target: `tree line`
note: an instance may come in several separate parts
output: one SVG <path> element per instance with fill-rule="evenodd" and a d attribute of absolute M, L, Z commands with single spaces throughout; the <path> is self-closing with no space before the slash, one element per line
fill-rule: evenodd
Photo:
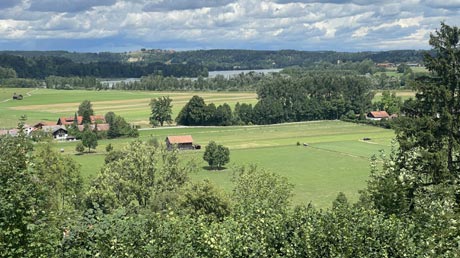
<path fill-rule="evenodd" d="M 2 67 L 13 69 L 19 78 L 28 78 L 43 79 L 48 76 L 56 76 L 69 77 L 73 76 L 86 77 L 113 78 L 137 78 L 151 74 L 160 74 L 165 76 L 186 77 L 190 77 L 207 76 L 207 69 L 200 65 L 191 63 L 185 64 L 146 63 L 126 63 L 109 61 L 105 61 L 85 63 L 78 63 L 66 58 L 49 56 L 26 57 L 4 54 L 0 54 L 0 63 Z"/>
<path fill-rule="evenodd" d="M 363 118 L 372 106 L 373 94 L 371 90 L 369 81 L 366 77 L 358 76 L 345 76 L 328 73 L 309 73 L 300 78 L 296 78 L 280 75 L 273 75 L 271 80 L 267 80 L 257 89 L 258 101 L 254 106 L 244 103 L 237 103 L 233 112 L 227 103 L 217 106 L 213 103 L 206 104 L 203 98 L 194 95 L 180 112 L 175 120 L 179 125 L 227 125 L 250 124 L 268 124 L 303 121 L 340 119 L 345 116 L 350 116 L 354 118 L 356 114 Z M 161 113 L 160 108 L 152 106 L 152 112 L 157 116 Z"/>

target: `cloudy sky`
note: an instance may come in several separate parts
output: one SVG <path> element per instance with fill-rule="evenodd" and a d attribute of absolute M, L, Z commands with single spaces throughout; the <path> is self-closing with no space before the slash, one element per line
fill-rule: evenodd
<path fill-rule="evenodd" d="M 429 49 L 427 41 L 430 33 L 440 26 L 440 22 L 444 21 L 450 25 L 460 26 L 460 0 L 282 0 L 0 0 L 0 50 L 65 50 L 83 52 L 113 51 L 117 52 L 136 50 L 142 48 L 175 49 L 179 50 L 227 48 L 238 49 L 272 49 L 323 50 L 350 51 L 402 49 Z"/>

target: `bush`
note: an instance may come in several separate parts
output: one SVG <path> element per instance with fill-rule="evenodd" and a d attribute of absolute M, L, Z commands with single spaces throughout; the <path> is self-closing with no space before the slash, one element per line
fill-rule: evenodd
<path fill-rule="evenodd" d="M 82 142 L 79 142 L 76 146 L 75 150 L 79 153 L 80 153 L 80 154 L 84 152 L 85 148 Z"/>

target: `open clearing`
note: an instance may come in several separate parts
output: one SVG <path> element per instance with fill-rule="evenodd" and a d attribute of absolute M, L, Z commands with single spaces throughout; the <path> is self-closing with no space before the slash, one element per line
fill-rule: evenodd
<path fill-rule="evenodd" d="M 231 160 L 226 169 L 221 171 L 211 171 L 204 169 L 207 165 L 202 159 L 204 149 L 192 151 L 182 151 L 181 155 L 187 160 L 192 159 L 196 161 L 201 169 L 198 173 L 191 175 L 194 180 L 208 179 L 214 182 L 222 188 L 229 192 L 233 186 L 231 180 L 233 168 L 239 166 L 253 164 L 259 167 L 286 177 L 294 186 L 293 202 L 297 204 L 311 203 L 320 208 L 328 208 L 339 192 L 344 192 L 351 201 L 356 201 L 358 197 L 358 191 L 364 188 L 369 175 L 370 157 L 382 150 L 389 151 L 391 140 L 394 136 L 393 131 L 380 128 L 338 121 L 318 121 L 298 123 L 264 126 L 214 127 L 173 128 L 162 128 L 140 131 L 140 139 L 146 140 L 155 136 L 161 143 L 169 135 L 182 135 L 191 134 L 197 144 L 205 145 L 211 140 L 229 147 L 231 151 Z M 82 165 L 82 172 L 87 183 L 96 175 L 103 164 L 105 155 L 105 146 L 110 142 L 117 150 L 132 139 L 101 140 L 95 154 L 75 155 L 75 143 L 56 143 L 56 148 L 63 148 L 66 154 L 71 156 Z M 363 137 L 371 137 L 371 142 L 362 142 Z M 309 147 L 304 147 L 302 143 L 308 143 Z M 297 146 L 298 141 L 302 146 Z"/>

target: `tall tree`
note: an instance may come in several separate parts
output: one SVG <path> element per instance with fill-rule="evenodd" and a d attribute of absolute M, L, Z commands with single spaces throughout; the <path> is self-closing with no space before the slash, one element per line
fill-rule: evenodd
<path fill-rule="evenodd" d="M 207 119 L 207 107 L 204 101 L 204 99 L 198 96 L 193 96 L 190 100 L 182 109 L 176 119 L 176 123 L 183 125 L 202 125 L 206 123 Z"/>
<path fill-rule="evenodd" d="M 79 106 L 78 111 L 78 115 L 82 116 L 82 122 L 83 124 L 87 123 L 91 123 L 91 116 L 94 115 L 94 110 L 93 110 L 91 102 L 88 100 L 84 100 Z"/>
<path fill-rule="evenodd" d="M 172 104 L 171 106 L 172 99 L 169 98 L 169 96 L 164 96 L 156 99 L 152 99 L 150 103 L 151 111 L 150 123 L 153 125 L 160 122 L 160 126 L 163 126 L 164 122 L 168 123 L 168 124 L 172 123 L 172 116 L 171 118 L 172 110 Z"/>
<path fill-rule="evenodd" d="M 92 151 L 90 150 L 92 149 L 96 149 L 96 148 L 98 144 L 97 139 L 97 135 L 92 131 L 91 131 L 89 127 L 86 127 L 82 135 L 82 142 L 84 146 L 88 148 L 88 152 Z"/>
<path fill-rule="evenodd" d="M 426 169 L 430 174 L 432 183 L 439 183 L 444 180 L 459 173 L 460 169 L 459 165 L 460 115 L 460 60 L 459 37 L 459 29 L 442 23 L 440 29 L 431 34 L 429 43 L 433 47 L 434 55 L 425 54 L 425 65 L 431 72 L 431 76 L 422 78 L 415 85 L 417 92 L 415 100 L 405 104 L 404 111 L 406 116 L 398 130 L 398 139 L 403 150 L 407 150 L 419 147 L 426 159 L 431 159 L 431 164 L 427 164 Z"/>

